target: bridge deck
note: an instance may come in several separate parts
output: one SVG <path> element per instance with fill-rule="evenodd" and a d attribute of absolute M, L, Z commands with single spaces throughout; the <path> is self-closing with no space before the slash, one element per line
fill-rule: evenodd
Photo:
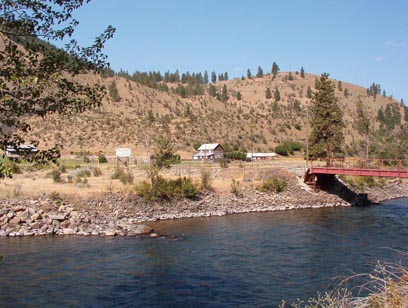
<path fill-rule="evenodd" d="M 358 168 L 336 167 L 315 167 L 311 166 L 309 173 L 312 174 L 328 174 L 341 175 L 364 176 L 386 177 L 401 178 L 408 178 L 408 170 L 394 169 L 374 169 Z"/>

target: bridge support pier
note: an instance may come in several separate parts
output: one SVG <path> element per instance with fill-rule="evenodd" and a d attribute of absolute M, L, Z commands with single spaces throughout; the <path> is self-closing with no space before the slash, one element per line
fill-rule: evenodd
<path fill-rule="evenodd" d="M 310 173 L 310 170 L 308 169 L 305 174 L 304 178 L 304 182 L 315 189 L 321 189 L 326 190 L 332 188 L 335 182 L 335 175 L 331 174 L 314 174 Z"/>

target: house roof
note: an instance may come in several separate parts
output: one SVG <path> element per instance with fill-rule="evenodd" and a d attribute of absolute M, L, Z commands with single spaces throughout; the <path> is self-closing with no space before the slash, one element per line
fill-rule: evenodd
<path fill-rule="evenodd" d="M 220 144 L 218 143 L 213 143 L 211 144 L 203 144 L 198 148 L 199 152 L 201 150 L 213 150 L 217 148 Z"/>

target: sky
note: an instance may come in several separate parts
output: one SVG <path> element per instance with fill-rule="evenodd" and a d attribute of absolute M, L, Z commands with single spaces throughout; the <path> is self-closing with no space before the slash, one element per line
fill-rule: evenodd
<path fill-rule="evenodd" d="M 344 0 L 338 1 L 322 0 L 160 0 L 94 0 L 77 10 L 73 16 L 80 22 L 75 35 L 81 44 L 88 45 L 110 24 L 116 28 L 115 36 L 104 47 L 112 68 L 116 71 L 122 69 L 132 73 L 136 71 L 148 71 L 173 72 L 177 69 L 181 72 L 228 72 L 230 78 L 245 76 L 248 68 L 255 74 L 259 65 L 265 73 L 270 72 L 272 63 L 276 62 L 282 71 L 299 71 L 302 66 L 306 72 L 319 75 L 325 72 L 332 78 L 362 86 L 366 88 L 373 83 L 380 84 L 381 88 L 398 100 L 408 101 L 408 0 Z"/>

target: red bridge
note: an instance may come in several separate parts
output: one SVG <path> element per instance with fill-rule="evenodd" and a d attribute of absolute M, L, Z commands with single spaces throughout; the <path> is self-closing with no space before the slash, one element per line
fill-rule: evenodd
<path fill-rule="evenodd" d="M 305 175 L 305 183 L 312 184 L 316 184 L 320 178 L 325 178 L 325 175 L 340 175 L 363 176 L 385 177 L 400 178 L 408 178 L 408 160 L 396 160 L 374 159 L 346 159 L 333 159 L 328 162 L 326 161 L 310 161 L 310 165 Z"/>

